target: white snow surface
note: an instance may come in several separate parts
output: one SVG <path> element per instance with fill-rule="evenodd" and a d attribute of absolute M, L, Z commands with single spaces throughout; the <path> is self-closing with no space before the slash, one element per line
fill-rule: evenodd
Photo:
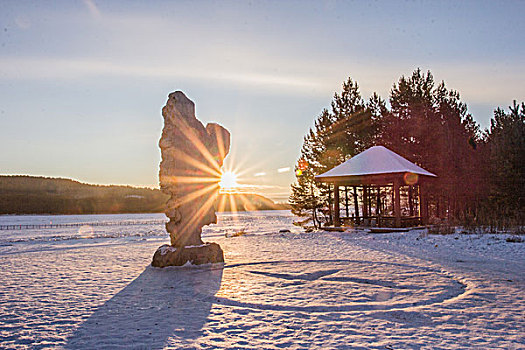
<path fill-rule="evenodd" d="M 38 249 L 23 249 L 15 246 L 34 243 L 24 242 L 0 251 L 1 280 L 0 289 L 0 348 L 5 349 L 185 349 L 212 349 L 216 348 L 253 349 L 421 349 L 525 349 L 525 274 L 525 243 L 509 243 L 506 234 L 464 235 L 428 235 L 425 230 L 384 234 L 371 234 L 364 230 L 349 232 L 278 233 L 279 229 L 289 228 L 293 219 L 289 212 L 225 214 L 214 229 L 227 232 L 257 224 L 265 234 L 252 233 L 231 239 L 218 234 L 212 237 L 225 251 L 225 264 L 160 269 L 148 266 L 155 250 L 170 239 L 165 235 L 138 237 L 131 233 L 127 236 L 69 243 L 35 244 Z"/>
<path fill-rule="evenodd" d="M 163 256 L 169 253 L 170 252 L 175 252 L 177 249 L 175 247 L 169 246 L 162 246 L 159 248 L 162 256 Z"/>
<path fill-rule="evenodd" d="M 383 146 L 374 146 L 355 156 L 343 163 L 324 173 L 315 177 L 320 179 L 325 178 L 353 176 L 393 173 L 411 173 L 435 177 L 436 175 L 420 167 L 394 152 Z"/>
<path fill-rule="evenodd" d="M 205 243 L 204 244 L 198 245 L 190 245 L 184 247 L 186 248 L 198 248 L 207 246 L 210 244 Z"/>

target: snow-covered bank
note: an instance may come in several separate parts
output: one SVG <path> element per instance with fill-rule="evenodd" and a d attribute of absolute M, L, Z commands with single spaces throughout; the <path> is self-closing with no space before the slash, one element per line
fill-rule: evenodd
<path fill-rule="evenodd" d="M 371 234 L 365 231 L 346 232 L 343 236 L 355 243 L 369 248 L 398 253 L 422 259 L 433 261 L 448 267 L 466 268 L 472 270 L 481 271 L 491 274 L 498 273 L 503 279 L 503 275 L 507 275 L 525 282 L 525 242 L 521 242 L 525 237 L 502 233 L 503 234 L 463 234 L 459 233 L 448 235 L 427 234 L 427 230 L 413 230 L 409 232 L 404 232 L 380 234 Z"/>
<path fill-rule="evenodd" d="M 507 243 L 504 238 L 493 245 L 490 236 L 427 236 L 420 232 L 387 234 L 347 233 L 277 233 L 281 227 L 275 225 L 274 234 L 260 235 L 250 234 L 233 238 L 216 237 L 225 252 L 226 265 L 195 268 L 160 269 L 148 267 L 152 254 L 166 238 L 130 239 L 119 244 L 79 247 L 0 256 L 3 283 L 0 287 L 0 348 L 54 348 L 59 346 L 71 349 L 114 348 L 269 348 L 357 348 L 396 349 L 419 348 L 496 348 L 515 349 L 525 347 L 524 292 L 525 243 Z"/>

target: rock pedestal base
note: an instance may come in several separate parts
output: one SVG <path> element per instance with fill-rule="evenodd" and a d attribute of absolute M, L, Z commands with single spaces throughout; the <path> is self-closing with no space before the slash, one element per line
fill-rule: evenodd
<path fill-rule="evenodd" d="M 206 243 L 200 246 L 174 247 L 166 244 L 157 249 L 153 257 L 152 266 L 157 267 L 178 266 L 182 266 L 188 263 L 195 265 L 224 262 L 224 258 L 223 251 L 217 243 Z"/>

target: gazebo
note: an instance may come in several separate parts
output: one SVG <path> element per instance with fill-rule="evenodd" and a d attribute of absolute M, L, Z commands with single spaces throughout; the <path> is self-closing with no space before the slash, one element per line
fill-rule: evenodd
<path fill-rule="evenodd" d="M 428 179 L 436 176 L 383 146 L 374 146 L 353 157 L 345 162 L 322 174 L 315 177 L 316 181 L 328 184 L 331 191 L 333 185 L 333 199 L 330 194 L 331 209 L 333 207 L 333 217 L 330 209 L 334 227 L 339 227 L 343 224 L 353 223 L 374 226 L 403 227 L 427 223 L 428 211 L 423 185 Z M 354 208 L 352 217 L 349 212 L 349 200 L 348 196 L 349 188 L 353 190 Z M 341 217 L 341 196 L 339 192 L 344 189 L 344 204 L 346 217 Z M 401 200 L 401 187 L 406 195 L 404 213 L 402 213 Z M 361 192 L 362 215 L 359 215 L 359 192 Z"/>

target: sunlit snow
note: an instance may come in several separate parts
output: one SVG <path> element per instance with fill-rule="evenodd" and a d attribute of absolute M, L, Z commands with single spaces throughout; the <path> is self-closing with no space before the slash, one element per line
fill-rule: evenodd
<path fill-rule="evenodd" d="M 370 234 L 366 230 L 338 233 L 317 232 L 305 234 L 292 224 L 293 216 L 287 211 L 220 213 L 218 224 L 205 228 L 204 239 L 219 242 L 225 253 L 225 264 L 159 269 L 148 266 L 154 251 L 169 239 L 161 224 L 117 226 L 93 226 L 93 237 L 85 238 L 73 229 L 0 231 L 0 265 L 2 269 L 0 292 L 0 347 L 9 349 L 59 347 L 71 349 L 134 348 L 247 348 L 376 348 L 519 348 L 523 343 L 524 318 L 525 255 L 522 243 L 506 242 L 507 234 L 463 235 L 428 235 L 425 230 L 386 234 Z M 0 222 L 75 221 L 85 223 L 103 220 L 164 220 L 163 216 L 156 214 L 136 214 L 132 215 L 61 217 L 0 217 Z M 245 230 L 248 234 L 226 239 L 225 234 Z M 282 228 L 292 231 L 279 233 Z"/>

